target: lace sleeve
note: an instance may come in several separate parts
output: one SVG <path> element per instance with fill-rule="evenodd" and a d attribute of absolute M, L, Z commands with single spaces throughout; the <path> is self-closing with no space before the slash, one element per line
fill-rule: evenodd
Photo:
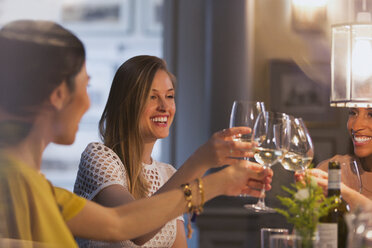
<path fill-rule="evenodd" d="M 172 165 L 160 162 L 157 162 L 157 167 L 158 167 L 160 172 L 163 176 L 164 180 L 163 184 L 170 179 L 177 170 L 172 166 Z M 176 217 L 176 220 L 180 220 L 184 222 L 184 218 L 183 215 Z"/>
<path fill-rule="evenodd" d="M 166 167 L 166 170 L 168 174 L 168 178 L 167 180 L 169 180 L 169 178 L 173 176 L 174 172 L 175 174 L 177 170 L 171 165 L 168 164 Z M 184 219 L 183 215 L 181 215 L 177 217 L 176 220 L 180 220 L 184 222 L 185 222 Z"/>
<path fill-rule="evenodd" d="M 90 143 L 82 154 L 74 187 L 74 192 L 79 195 L 84 197 L 90 200 L 94 198 L 97 193 L 106 187 L 115 184 L 119 184 L 128 189 L 126 173 L 124 165 L 114 151 L 100 143 Z"/>
<path fill-rule="evenodd" d="M 172 177 L 174 173 L 176 173 L 177 170 L 171 165 L 169 164 L 165 164 L 165 163 L 163 164 L 165 172 L 167 176 L 167 177 L 166 181 L 167 180 L 171 177 Z"/>

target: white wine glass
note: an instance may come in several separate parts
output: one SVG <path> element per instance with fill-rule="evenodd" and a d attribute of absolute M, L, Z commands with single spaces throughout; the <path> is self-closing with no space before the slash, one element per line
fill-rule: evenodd
<path fill-rule="evenodd" d="M 297 173 L 304 173 L 306 169 L 310 166 L 314 156 L 314 148 L 312 140 L 304 122 L 301 118 L 296 118 L 290 115 L 290 129 L 289 146 L 287 151 L 282 158 L 281 161 L 282 166 L 287 170 L 296 172 Z"/>
<path fill-rule="evenodd" d="M 255 144 L 255 154 L 254 156 L 257 162 L 265 169 L 269 168 L 281 159 L 288 148 L 289 144 L 289 116 L 283 113 L 271 112 L 264 111 L 266 112 L 259 114 L 253 129 L 252 140 Z M 275 210 L 267 206 L 266 205 L 264 200 L 265 188 L 263 187 L 261 191 L 261 195 L 256 204 L 249 204 L 245 205 L 245 208 L 258 212 L 275 212 Z"/>
<path fill-rule="evenodd" d="M 354 188 L 358 190 L 358 192 L 362 194 L 363 190 L 363 185 L 362 181 L 361 174 L 362 167 L 360 163 L 360 160 L 355 157 L 351 157 L 350 160 L 350 164 L 353 177 L 356 182 L 357 185 L 354 186 Z M 341 163 L 341 167 L 343 164 L 345 163 Z"/>
<path fill-rule="evenodd" d="M 234 101 L 231 112 L 230 119 L 229 127 L 237 127 L 242 126 L 249 127 L 253 130 L 254 125 L 258 115 L 265 111 L 265 107 L 264 102 L 260 102 L 239 100 L 240 101 Z M 251 142 L 252 132 L 250 134 L 246 134 L 240 135 L 234 138 L 235 141 L 247 142 Z M 236 158 L 239 159 L 249 159 L 247 158 Z"/>

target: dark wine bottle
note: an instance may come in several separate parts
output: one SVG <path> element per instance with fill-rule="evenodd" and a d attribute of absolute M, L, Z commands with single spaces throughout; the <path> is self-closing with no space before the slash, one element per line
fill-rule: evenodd
<path fill-rule="evenodd" d="M 343 215 L 350 211 L 349 206 L 343 198 L 342 199 L 340 186 L 341 184 L 341 170 L 340 163 L 336 161 L 330 161 L 328 167 L 328 197 L 335 196 L 335 200 L 336 206 L 329 210 L 328 215 L 324 216 L 319 219 L 318 229 L 320 241 L 322 247 L 333 248 L 347 248 L 347 232 L 348 234 L 347 225 Z"/>

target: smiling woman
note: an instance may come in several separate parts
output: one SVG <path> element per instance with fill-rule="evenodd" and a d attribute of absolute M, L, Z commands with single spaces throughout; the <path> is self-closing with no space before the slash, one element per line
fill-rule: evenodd
<path fill-rule="evenodd" d="M 345 185 L 354 190 L 369 198 L 372 198 L 372 124 L 372 109 L 366 108 L 349 108 L 349 115 L 347 123 L 347 128 L 353 144 L 354 151 L 354 155 L 337 155 L 328 160 L 321 162 L 317 167 L 327 172 L 327 165 L 330 160 L 341 162 L 341 180 Z"/>
<path fill-rule="evenodd" d="M 173 121 L 176 109 L 175 102 L 175 92 L 174 85 L 169 75 L 169 73 L 161 69 L 156 72 L 151 87 L 150 95 L 148 101 L 146 102 L 144 110 L 140 120 L 140 129 L 143 137 L 146 143 L 150 143 L 154 142 L 158 139 L 165 138 L 169 135 L 169 129 Z M 150 156 L 148 161 L 142 161 L 150 164 L 151 161 Z"/>
<path fill-rule="evenodd" d="M 83 153 L 74 190 L 78 194 L 93 200 L 105 206 L 114 206 L 154 194 L 173 174 L 176 170 L 171 165 L 155 161 L 151 156 L 155 142 L 159 139 L 166 138 L 169 134 L 169 130 L 172 124 L 176 110 L 175 101 L 175 77 L 167 70 L 165 62 L 161 59 L 153 56 L 136 56 L 123 63 L 117 71 L 112 84 L 108 100 L 100 121 L 100 133 L 104 143 L 90 143 Z M 137 244 L 154 247 L 170 247 L 175 243 L 181 247 L 186 245 L 183 218 L 179 218 L 169 222 L 162 228 L 150 234 L 139 238 L 133 241 Z M 79 240 L 81 246 L 92 246 L 97 241 Z M 124 241 L 120 243 L 124 247 L 133 246 L 132 241 Z"/>
<path fill-rule="evenodd" d="M 365 168 L 369 171 L 372 170 L 372 144 L 371 140 L 372 130 L 372 109 L 360 108 L 351 108 L 349 112 L 349 116 L 348 120 L 347 127 L 352 139 L 354 147 L 354 153 L 357 157 L 364 158 L 367 163 Z"/>

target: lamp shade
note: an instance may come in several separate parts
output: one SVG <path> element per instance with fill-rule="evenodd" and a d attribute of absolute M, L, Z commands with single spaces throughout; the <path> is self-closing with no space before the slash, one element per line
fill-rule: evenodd
<path fill-rule="evenodd" d="M 332 48 L 331 69 L 332 73 L 331 96 L 330 102 L 331 106 L 342 107 L 372 107 L 372 23 L 351 23 L 347 24 L 332 25 Z"/>

